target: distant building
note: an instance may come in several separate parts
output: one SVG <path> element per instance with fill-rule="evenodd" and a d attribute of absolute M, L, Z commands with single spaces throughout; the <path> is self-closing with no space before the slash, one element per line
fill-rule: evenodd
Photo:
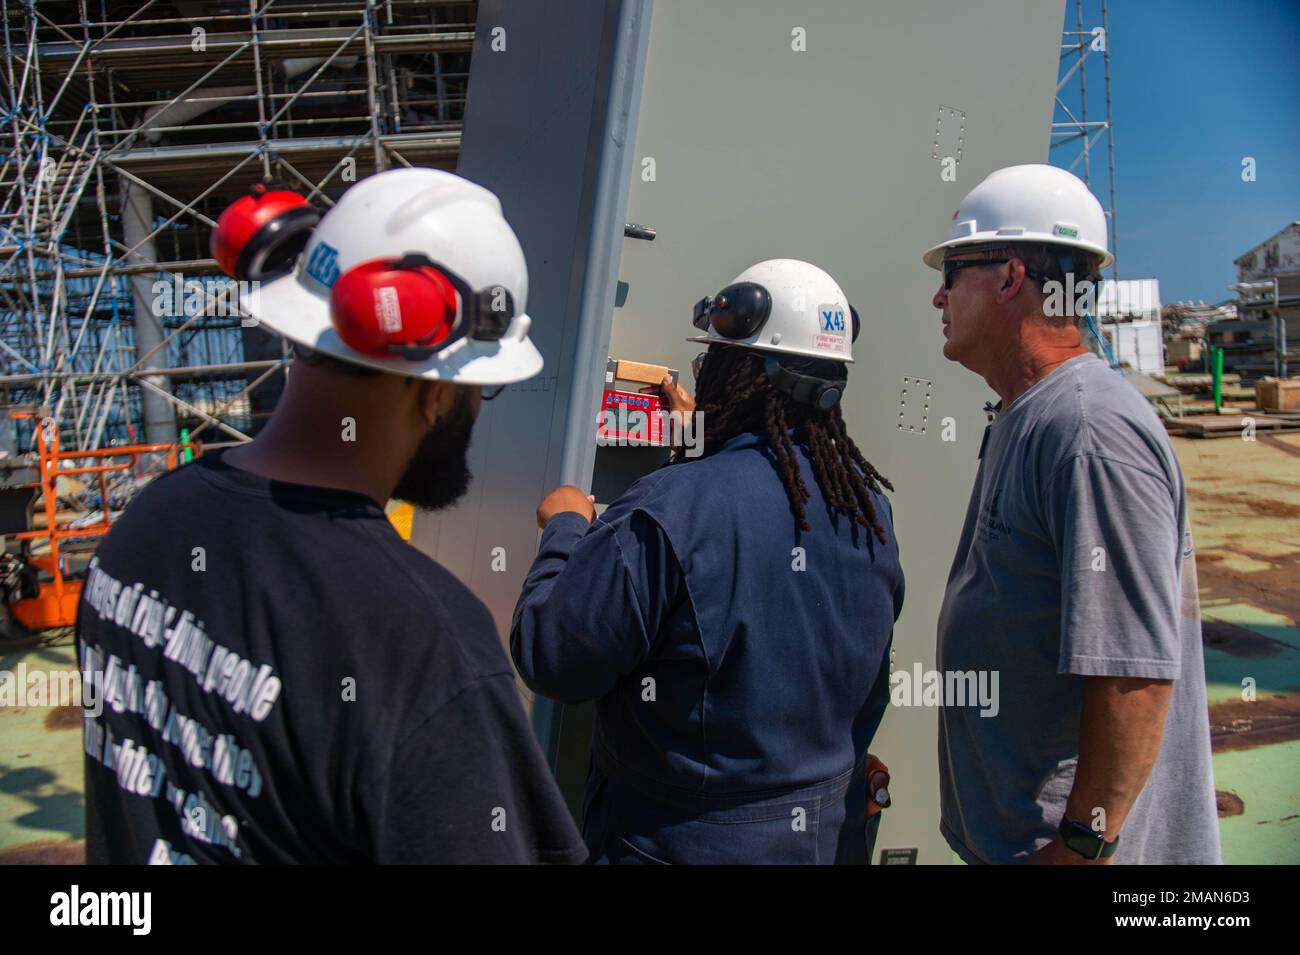
<path fill-rule="evenodd" d="M 1300 221 L 1293 221 L 1279 232 L 1236 259 L 1238 282 L 1231 288 L 1238 293 L 1239 323 L 1213 323 L 1208 329 L 1210 343 L 1225 350 L 1224 368 L 1241 373 L 1244 380 L 1279 374 L 1295 374 L 1300 368 Z"/>
<path fill-rule="evenodd" d="M 1216 304 L 1208 304 L 1204 302 L 1175 302 L 1163 306 L 1162 315 L 1167 365 L 1173 366 L 1183 371 L 1202 370 L 1206 368 L 1203 347 L 1208 327 L 1219 322 L 1234 321 L 1239 318 L 1236 299 L 1229 299 Z"/>
<path fill-rule="evenodd" d="M 1234 260 L 1238 270 L 1238 283 L 1267 281 L 1281 274 L 1300 274 L 1300 221 L 1294 221 L 1275 235 Z"/>
<path fill-rule="evenodd" d="M 1100 283 L 1097 301 L 1097 317 L 1117 362 L 1145 374 L 1161 374 L 1165 365 L 1159 284 L 1157 279 L 1137 280 L 1105 280 Z"/>

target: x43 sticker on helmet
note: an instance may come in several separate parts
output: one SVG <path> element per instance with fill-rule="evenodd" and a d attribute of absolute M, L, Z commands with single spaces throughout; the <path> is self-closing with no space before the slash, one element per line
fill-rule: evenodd
<path fill-rule="evenodd" d="M 827 351 L 841 353 L 846 350 L 846 332 L 848 325 L 847 317 L 843 308 L 835 303 L 818 305 L 819 330 L 814 339 L 814 348 L 820 351 Z"/>
<path fill-rule="evenodd" d="M 331 288 L 339 275 L 339 269 L 337 263 L 337 249 L 322 241 L 316 245 L 308 259 L 305 268 L 306 274 L 326 288 Z"/>

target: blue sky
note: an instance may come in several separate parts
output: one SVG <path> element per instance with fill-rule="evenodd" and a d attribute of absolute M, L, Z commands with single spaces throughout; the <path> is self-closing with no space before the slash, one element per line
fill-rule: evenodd
<path fill-rule="evenodd" d="M 1233 295 L 1225 287 L 1236 279 L 1232 260 L 1300 217 L 1300 0 L 1110 0 L 1109 13 L 1120 278 L 1159 278 L 1162 301 L 1194 300 L 1219 301 Z M 1102 59 L 1096 54 L 1087 61 L 1089 120 L 1104 118 Z M 1104 138 L 1093 151 L 1092 187 L 1106 203 Z M 1099 0 L 1084 0 L 1084 29 L 1100 24 Z M 1242 159 L 1256 159 L 1256 182 L 1242 182 Z M 1053 150 L 1052 163 L 1067 167 L 1072 152 Z M 1074 30 L 1075 2 L 1067 0 L 1066 21 Z"/>

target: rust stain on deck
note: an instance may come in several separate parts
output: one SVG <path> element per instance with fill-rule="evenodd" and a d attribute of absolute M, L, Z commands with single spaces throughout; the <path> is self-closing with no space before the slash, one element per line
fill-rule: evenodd
<path fill-rule="evenodd" d="M 1215 790 L 1217 813 L 1219 817 L 1224 817 L 1240 815 L 1244 813 L 1244 802 L 1235 792 Z"/>
<path fill-rule="evenodd" d="M 85 841 L 80 839 L 46 839 L 23 844 L 9 848 L 0 851 L 0 865 L 85 865 Z"/>
<path fill-rule="evenodd" d="M 44 720 L 44 725 L 47 730 L 55 731 L 81 728 L 83 720 L 83 709 L 79 706 L 60 706 L 52 709 L 46 716 Z"/>
<path fill-rule="evenodd" d="M 1244 508 L 1257 515 L 1282 518 L 1300 518 L 1300 506 L 1267 497 L 1241 492 L 1210 491 L 1203 488 L 1188 486 L 1187 491 L 1188 497 L 1194 500 L 1237 508 Z"/>
<path fill-rule="evenodd" d="M 1215 704 L 1209 707 L 1212 749 L 1216 752 L 1250 749 L 1260 746 L 1300 739 L 1300 694 L 1293 693 L 1258 699 L 1254 702 L 1234 701 Z"/>
<path fill-rule="evenodd" d="M 1295 584 L 1300 578 L 1300 553 L 1293 552 L 1280 555 L 1263 555 L 1243 547 L 1230 547 L 1221 549 L 1268 563 L 1268 568 L 1250 571 L 1237 570 L 1224 562 L 1226 553 L 1197 553 L 1197 568 L 1202 606 L 1209 600 L 1224 598 L 1231 602 L 1244 603 L 1284 615 L 1292 626 L 1300 625 L 1300 588 Z"/>

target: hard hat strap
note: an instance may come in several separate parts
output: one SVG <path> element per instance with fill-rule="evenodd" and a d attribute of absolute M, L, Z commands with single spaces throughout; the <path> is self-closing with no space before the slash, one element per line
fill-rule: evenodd
<path fill-rule="evenodd" d="M 773 387 L 800 403 L 824 411 L 829 411 L 839 403 L 847 383 L 847 377 L 831 379 L 803 374 L 787 367 L 777 358 L 769 356 L 765 360 L 765 372 Z"/>

